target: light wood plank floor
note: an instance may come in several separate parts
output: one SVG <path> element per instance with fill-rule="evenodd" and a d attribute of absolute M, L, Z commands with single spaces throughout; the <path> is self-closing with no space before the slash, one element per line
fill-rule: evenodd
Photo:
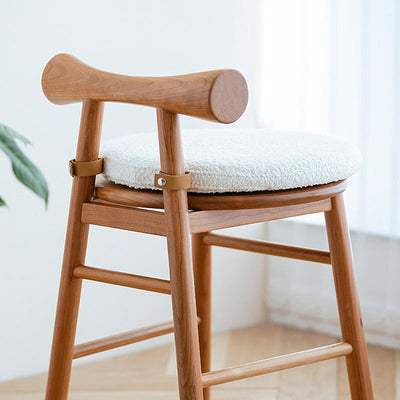
<path fill-rule="evenodd" d="M 73 370 L 69 400 L 123 400 L 132 399 L 153 400 L 162 399 L 167 400 L 178 399 L 175 368 L 175 358 L 173 345 L 135 353 L 77 366 Z M 321 400 L 341 400 L 350 399 L 344 360 L 337 359 L 286 371 L 239 381 L 213 388 L 213 400 L 290 400 L 294 399 Z M 213 337 L 213 364 L 214 369 L 286 353 L 337 342 L 337 338 L 274 325 L 263 325 L 229 332 L 219 333 Z M 376 400 L 400 400 L 400 353 L 374 346 L 368 346 Z M 46 375 L 39 375 L 0 384 L 0 400 L 44 400 Z"/>

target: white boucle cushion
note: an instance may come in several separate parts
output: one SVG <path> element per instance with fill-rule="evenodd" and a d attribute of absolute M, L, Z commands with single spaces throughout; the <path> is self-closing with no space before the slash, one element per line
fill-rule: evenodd
<path fill-rule="evenodd" d="M 359 153 L 348 144 L 329 136 L 297 132 L 275 131 L 264 129 L 207 129 L 182 131 L 182 137 L 186 170 L 192 172 L 192 188 L 188 191 L 202 193 L 269 191 L 305 187 L 329 183 L 347 178 L 359 170 L 360 160 Z M 110 181 L 138 189 L 154 189 L 154 174 L 160 171 L 158 139 L 156 133 L 141 133 L 121 137 L 105 142 L 102 147 L 101 156 L 105 158 L 104 167 L 104 176 Z"/>

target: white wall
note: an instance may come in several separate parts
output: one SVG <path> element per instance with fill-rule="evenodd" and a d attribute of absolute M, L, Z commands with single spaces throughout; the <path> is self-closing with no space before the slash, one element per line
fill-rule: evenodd
<path fill-rule="evenodd" d="M 41 73 L 46 62 L 54 55 L 61 52 L 71 53 L 89 64 L 112 71 L 134 75 L 165 75 L 228 67 L 239 69 L 249 81 L 251 95 L 254 51 L 254 22 L 258 4 L 235 0 L 191 2 L 174 0 L 160 1 L 87 1 L 22 0 L 2 2 L 0 32 L 0 120 L 30 138 L 35 145 L 28 152 L 46 175 L 50 188 L 50 201 L 47 211 L 36 197 L 15 181 L 6 158 L 0 153 L 0 194 L 9 204 L 9 209 L 0 209 L 0 321 L 0 381 L 47 370 L 57 293 L 71 181 L 67 171 L 68 160 L 74 156 L 79 121 L 80 105 L 54 106 L 43 97 L 40 85 Z M 77 341 L 81 341 L 169 319 L 170 306 L 163 296 L 101 285 L 84 284 Z M 261 256 L 244 254 L 218 248 L 215 252 L 214 287 L 214 307 L 215 329 L 221 329 L 259 322 L 264 318 L 263 297 L 263 260 Z M 164 239 L 93 227 L 91 231 L 87 263 L 103 267 L 111 267 L 164 278 L 168 276 Z M 104 130 L 105 137 L 155 128 L 154 110 L 126 105 L 106 104 Z M 238 229 L 244 236 L 263 237 L 263 227 L 258 225 L 247 229 Z M 248 110 L 236 126 L 254 126 L 251 101 Z M 186 118 L 181 120 L 185 127 L 208 126 L 207 122 Z M 131 351 L 132 347 L 117 351 Z"/>

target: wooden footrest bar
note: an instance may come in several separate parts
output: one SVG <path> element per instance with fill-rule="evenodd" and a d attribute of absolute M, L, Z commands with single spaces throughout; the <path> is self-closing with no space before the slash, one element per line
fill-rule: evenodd
<path fill-rule="evenodd" d="M 74 359 L 123 346 L 131 344 L 174 332 L 173 322 L 168 322 L 160 324 L 152 326 L 130 331 L 88 342 L 77 345 L 74 348 L 74 353 L 73 357 Z"/>
<path fill-rule="evenodd" d="M 207 234 L 202 238 L 205 244 L 242 250 L 259 253 L 296 259 L 321 263 L 329 264 L 331 263 L 330 254 L 329 252 L 292 246 L 278 244 L 259 241 L 213 234 Z"/>
<path fill-rule="evenodd" d="M 144 290 L 167 294 L 171 294 L 170 281 L 148 277 L 113 271 L 91 267 L 81 265 L 74 269 L 74 276 L 77 278 L 86 279 L 111 284 Z"/>
<path fill-rule="evenodd" d="M 205 373 L 202 374 L 203 387 L 207 387 L 225 383 L 251 377 L 261 375 L 295 367 L 306 365 L 317 362 L 328 360 L 334 358 L 348 355 L 352 353 L 352 346 L 347 343 L 340 343 L 280 356 L 219 370 Z"/>

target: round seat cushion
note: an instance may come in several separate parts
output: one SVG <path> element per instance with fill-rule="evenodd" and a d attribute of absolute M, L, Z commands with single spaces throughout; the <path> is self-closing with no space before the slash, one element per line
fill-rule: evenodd
<path fill-rule="evenodd" d="M 186 171 L 192 172 L 192 186 L 188 191 L 202 193 L 272 191 L 305 187 L 329 183 L 348 178 L 358 170 L 360 165 L 360 155 L 353 147 L 344 142 L 329 136 L 298 132 L 274 131 L 266 129 L 209 129 L 187 130 L 182 132 L 182 138 Z M 158 138 L 156 133 L 140 133 L 120 137 L 104 142 L 101 153 L 104 158 L 104 177 L 110 181 L 137 189 L 158 189 L 154 187 L 154 175 L 160 171 Z"/>

